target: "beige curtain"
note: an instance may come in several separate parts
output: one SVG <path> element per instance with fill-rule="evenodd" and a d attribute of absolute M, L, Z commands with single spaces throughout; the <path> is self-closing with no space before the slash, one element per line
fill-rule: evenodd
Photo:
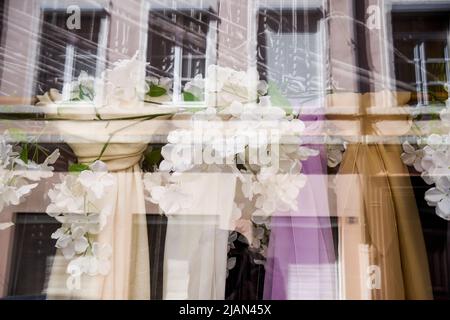
<path fill-rule="evenodd" d="M 329 97 L 329 107 L 355 106 L 357 111 L 354 115 L 330 117 L 338 128 L 345 132 L 352 128 L 360 132 L 360 137 L 385 137 L 384 142 L 371 141 L 355 142 L 349 145 L 346 151 L 336 180 L 337 212 L 339 219 L 339 248 L 341 263 L 342 295 L 346 299 L 432 299 L 432 292 L 425 246 L 417 208 L 408 172 L 400 158 L 402 152 L 399 140 L 396 136 L 407 133 L 410 127 L 410 121 L 406 115 L 392 108 L 406 104 L 410 97 L 408 93 L 392 93 L 387 91 L 362 95 L 354 94 L 335 94 Z"/>
<path fill-rule="evenodd" d="M 65 139 L 77 156 L 79 162 L 89 164 L 96 160 L 105 144 L 106 139 L 111 133 L 115 133 L 122 128 L 127 128 L 114 136 L 115 141 L 108 144 L 101 158 L 107 165 L 109 170 L 116 178 L 117 183 L 111 195 L 103 200 L 114 207 L 113 214 L 108 217 L 107 225 L 98 236 L 98 242 L 110 244 L 112 248 L 111 269 L 107 276 L 82 276 L 79 290 L 69 290 L 66 285 L 68 276 L 66 272 L 67 262 L 59 251 L 55 256 L 49 277 L 46 292 L 49 299 L 150 299 L 150 269 L 144 192 L 141 172 L 139 162 L 147 146 L 146 136 L 156 132 L 161 133 L 166 122 L 155 120 L 145 122 L 121 121 L 102 122 L 98 121 L 64 121 L 56 124 L 57 129 L 65 135 Z M 169 117 L 163 116 L 159 120 L 166 119 Z"/>
<path fill-rule="evenodd" d="M 229 231 L 234 229 L 234 221 L 240 217 L 233 217 L 233 203 L 235 195 L 236 181 L 235 175 L 231 173 L 216 172 L 185 173 L 182 178 L 181 191 L 188 195 L 192 202 L 189 208 L 176 215 L 169 215 L 167 229 L 164 260 L 164 299 L 212 300 L 225 298 L 225 290 L 227 266 L 227 248 Z"/>

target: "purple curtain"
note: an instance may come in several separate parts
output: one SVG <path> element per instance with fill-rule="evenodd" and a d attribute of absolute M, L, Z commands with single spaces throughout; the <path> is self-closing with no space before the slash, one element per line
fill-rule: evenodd
<path fill-rule="evenodd" d="M 310 146 L 320 151 L 320 155 L 303 162 L 303 173 L 308 175 L 307 185 L 301 191 L 299 197 L 299 212 L 279 213 L 273 216 L 271 224 L 271 232 L 267 257 L 264 287 L 264 299 L 270 300 L 301 299 L 336 299 L 337 292 L 336 287 L 336 262 L 332 231 L 329 214 L 327 182 L 327 166 L 326 153 L 323 146 Z"/>

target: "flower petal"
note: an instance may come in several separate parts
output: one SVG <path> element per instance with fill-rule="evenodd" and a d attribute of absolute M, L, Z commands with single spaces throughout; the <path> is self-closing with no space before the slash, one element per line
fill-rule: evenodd
<path fill-rule="evenodd" d="M 425 197 L 424 197 L 426 201 L 435 205 L 445 197 L 445 196 L 446 195 L 436 188 L 432 188 L 425 192 Z"/>

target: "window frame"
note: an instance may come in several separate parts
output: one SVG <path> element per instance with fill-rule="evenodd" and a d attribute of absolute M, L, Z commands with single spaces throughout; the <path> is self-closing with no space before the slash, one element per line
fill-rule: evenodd
<path fill-rule="evenodd" d="M 39 36 L 42 34 L 44 21 L 43 19 L 45 14 L 50 11 L 66 13 L 67 7 L 74 4 L 73 2 L 66 0 L 56 2 L 48 0 L 37 0 L 34 9 L 33 17 L 34 30 L 38 30 L 36 40 L 34 40 L 29 53 L 33 58 L 28 61 L 32 61 L 30 68 L 32 71 L 33 77 L 28 77 L 31 79 L 29 86 L 31 94 L 36 94 L 38 91 L 39 67 L 41 55 L 40 56 L 42 43 Z M 110 31 L 110 4 L 108 4 L 106 0 L 95 0 L 95 2 L 84 0 L 80 0 L 76 5 L 80 7 L 81 14 L 85 11 L 89 11 L 104 12 L 104 16 L 102 19 L 99 37 L 97 45 L 97 53 L 96 57 L 97 62 L 96 69 L 96 77 L 100 77 L 101 73 L 105 70 L 107 59 L 108 39 Z M 67 81 L 64 78 L 64 83 Z"/>
<path fill-rule="evenodd" d="M 219 4 L 220 0 L 213 0 L 204 2 L 190 4 L 187 6 L 177 6 L 178 3 L 185 4 L 183 1 L 177 1 L 172 4 L 172 7 L 156 4 L 151 0 L 145 0 L 144 10 L 146 17 L 143 22 L 146 27 L 141 38 L 141 55 L 147 59 L 149 51 L 148 45 L 150 33 L 150 23 L 149 18 L 152 12 L 168 9 L 176 11 L 179 10 L 198 10 L 206 12 L 209 11 L 211 15 L 215 15 L 215 19 L 210 19 L 206 36 L 205 59 L 205 78 L 207 77 L 206 72 L 209 65 L 216 64 L 217 59 L 218 34 L 219 30 L 218 27 L 220 22 L 219 13 Z M 172 88 L 172 104 L 183 105 L 188 105 L 192 106 L 193 102 L 184 102 L 182 94 L 182 81 L 187 80 L 182 77 L 182 48 L 177 46 L 175 51 L 174 72 Z M 204 101 L 200 102 L 195 102 L 195 104 L 204 104 Z"/>
<path fill-rule="evenodd" d="M 448 11 L 450 14 L 450 2 L 446 0 L 431 0 L 426 3 L 420 0 L 386 0 L 382 6 L 381 4 L 381 35 L 383 39 L 386 39 L 383 47 L 384 53 L 383 65 L 385 66 L 383 79 L 385 88 L 397 88 L 396 84 L 397 80 L 396 76 L 395 55 L 392 49 L 394 45 L 393 18 L 393 12 L 395 13 L 410 12 L 415 14 L 422 13 L 442 12 L 442 10 Z M 450 60 L 446 71 L 448 76 L 447 81 L 450 84 Z M 422 104 L 418 103 L 415 107 L 433 107 L 433 104 Z M 449 33 L 447 46 L 450 48 L 450 31 Z"/>
<path fill-rule="evenodd" d="M 319 79 L 320 87 L 317 96 L 320 105 L 324 105 L 325 98 L 331 84 L 330 70 L 328 69 L 330 59 L 329 44 L 329 29 L 327 16 L 328 8 L 328 0 L 315 0 L 306 2 L 299 0 L 290 1 L 256 0 L 258 1 L 255 13 L 252 17 L 253 21 L 252 22 L 257 33 L 258 31 L 258 19 L 259 13 L 262 9 L 289 10 L 306 11 L 318 11 L 322 12 L 322 17 L 319 18 L 317 32 L 320 38 L 318 51 L 322 58 L 322 62 L 319 67 L 320 81 Z M 255 52 L 258 46 L 257 35 L 255 41 Z M 301 109 L 297 106 L 292 106 L 296 109 Z M 255 57 L 257 64 L 259 59 Z"/>

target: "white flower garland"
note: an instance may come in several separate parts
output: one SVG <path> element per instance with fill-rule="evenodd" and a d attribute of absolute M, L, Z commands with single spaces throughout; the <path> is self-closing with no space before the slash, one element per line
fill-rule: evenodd
<path fill-rule="evenodd" d="M 107 244 L 103 244 L 95 241 L 95 236 L 99 234 L 106 225 L 108 216 L 111 215 L 113 209 L 109 203 L 111 192 L 116 184 L 115 176 L 108 173 L 106 165 L 100 161 L 96 161 L 87 169 L 80 172 L 72 172 L 65 175 L 61 183 L 55 185 L 48 193 L 50 200 L 46 213 L 60 222 L 62 226 L 51 235 L 52 239 L 56 239 L 56 247 L 61 250 L 65 259 L 69 261 L 67 272 L 70 276 L 67 281 L 68 287 L 73 283 L 74 279 L 84 274 L 91 276 L 108 274 L 110 267 L 109 258 L 113 249 Z"/>
<path fill-rule="evenodd" d="M 205 101 L 207 109 L 186 110 L 174 115 L 191 119 L 187 128 L 180 128 L 168 133 L 168 143 L 160 150 L 163 158 L 157 172 L 144 174 L 144 186 L 148 194 L 147 200 L 157 204 L 165 214 L 176 214 L 190 207 L 192 196 L 182 189 L 184 175 L 195 172 L 226 172 L 235 174 L 240 184 L 243 198 L 234 202 L 233 218 L 236 229 L 247 237 L 251 247 L 264 255 L 267 250 L 271 214 L 297 210 L 297 198 L 307 179 L 301 172 L 301 160 L 318 155 L 317 151 L 301 146 L 300 138 L 305 128 L 304 124 L 293 114 L 280 107 L 272 105 L 271 98 L 267 94 L 269 87 L 264 81 L 259 81 L 256 73 L 242 72 L 213 65 L 208 68 L 207 79 L 197 76 L 193 81 L 186 84 L 183 96 L 185 101 L 194 102 Z M 103 201 L 114 184 L 113 177 L 107 173 L 105 164 L 99 161 L 75 173 L 70 173 L 48 193 L 51 202 L 46 212 L 62 223 L 62 227 L 52 234 L 52 238 L 57 240 L 56 245 L 69 262 L 67 271 L 70 275 L 67 283 L 69 288 L 75 279 L 83 274 L 94 275 L 108 273 L 111 248 L 95 241 L 95 235 L 103 229 L 111 209 Z M 117 112 L 139 101 L 164 102 L 170 100 L 170 79 L 147 78 L 142 81 L 135 79 L 144 65 L 135 58 L 117 62 L 112 69 L 108 69 L 98 81 L 82 72 L 78 79 L 64 88 L 62 95 L 54 89 L 39 97 L 39 105 L 57 104 L 77 101 L 92 102 L 99 116 L 108 112 Z M 250 226 L 241 219 L 242 211 L 252 207 Z M 212 162 L 198 162 L 197 156 L 214 158 Z M 255 154 L 270 161 L 251 162 Z M 200 142 L 196 140 L 197 129 L 201 132 Z"/>
<path fill-rule="evenodd" d="M 63 225 L 50 236 L 56 240 L 56 248 L 60 249 L 65 259 L 69 261 L 66 272 L 70 275 L 67 280 L 67 287 L 71 290 L 83 274 L 91 276 L 101 275 L 105 276 L 109 273 L 112 250 L 110 245 L 96 241 L 96 237 L 104 228 L 113 209 L 109 204 L 116 182 L 115 176 L 109 173 L 106 164 L 98 160 L 88 166 L 84 164 L 74 164 L 69 169 L 69 173 L 65 175 L 60 183 L 56 184 L 48 192 L 50 203 L 45 212 Z M 113 67 L 106 70 L 98 80 L 85 72 L 81 72 L 78 78 L 71 83 L 65 84 L 62 94 L 55 88 L 38 97 L 38 106 L 57 106 L 60 112 L 78 102 L 82 102 L 95 107 L 97 120 L 102 120 L 103 116 L 113 116 L 119 120 L 122 113 L 126 115 L 135 108 L 146 102 L 165 102 L 170 94 L 170 79 L 143 78 L 146 63 L 138 60 L 137 53 L 133 58 L 119 61 L 114 63 Z M 137 117 L 152 117 L 136 113 Z"/>
<path fill-rule="evenodd" d="M 418 139 L 418 143 L 415 147 L 406 140 L 403 144 L 404 153 L 400 156 L 405 164 L 414 168 L 417 172 L 421 173 L 421 176 L 426 183 L 434 186 L 425 192 L 425 199 L 429 206 L 435 207 L 435 211 L 438 216 L 446 220 L 450 220 L 450 135 L 432 134 L 428 138 Z M 448 112 L 446 109 L 441 112 L 441 119 L 443 118 L 442 115 Z"/>
<path fill-rule="evenodd" d="M 191 195 L 182 187 L 184 175 L 195 172 L 233 172 L 241 183 L 242 200 L 235 199 L 233 216 L 236 229 L 244 225 L 241 221 L 242 209 L 251 208 L 252 230 L 239 230 L 255 239 L 249 239 L 250 245 L 264 255 L 267 249 L 270 221 L 273 213 L 297 210 L 297 201 L 300 190 L 305 184 L 306 178 L 301 172 L 301 161 L 319 153 L 301 145 L 300 137 L 305 128 L 304 123 L 282 108 L 272 105 L 270 96 L 266 96 L 268 88 L 267 84 L 251 74 L 217 66 L 209 66 L 206 80 L 199 76 L 185 85 L 184 94 L 188 101 L 205 101 L 208 107 L 204 109 L 184 112 L 178 116 L 191 119 L 187 128 L 175 129 L 168 134 L 168 143 L 162 149 L 163 160 L 159 166 L 157 173 L 145 173 L 144 178 L 145 189 L 148 193 L 148 200 L 158 205 L 165 214 L 177 214 L 190 207 Z M 253 163 L 250 156 L 262 150 L 264 155 L 277 162 L 277 166 L 272 163 Z M 271 135 L 272 130 L 278 132 L 275 140 Z M 232 268 L 233 262 L 229 261 L 228 270 Z"/>
<path fill-rule="evenodd" d="M 59 156 L 59 152 L 57 149 L 45 159 L 43 163 L 39 164 L 34 161 L 27 158 L 27 153 L 24 152 L 28 146 L 21 147 L 17 145 L 12 145 L 6 141 L 13 140 L 8 131 L 5 131 L 0 137 L 0 212 L 7 206 L 20 204 L 25 197 L 30 194 L 32 190 L 38 186 L 39 181 L 53 176 L 53 168 L 51 165 L 55 163 Z M 13 222 L 0 223 L 0 230 L 4 230 L 12 226 Z"/>

